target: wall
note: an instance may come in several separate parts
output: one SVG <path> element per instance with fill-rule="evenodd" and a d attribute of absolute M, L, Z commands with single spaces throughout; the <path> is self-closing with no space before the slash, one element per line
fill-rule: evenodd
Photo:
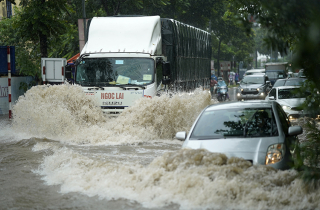
<path fill-rule="evenodd" d="M 2 0 L 4 1 L 0 2 L 0 21 L 3 17 L 7 17 L 6 2 L 6 0 Z M 15 0 L 16 4 L 17 5 L 13 5 L 12 3 L 12 15 L 14 15 L 15 14 L 14 7 L 15 6 L 19 7 L 19 5 L 21 1 L 22 0 Z"/>
<path fill-rule="evenodd" d="M 8 78 L 6 77 L 1 77 L 0 80 L 0 115 L 8 114 L 9 112 L 9 108 L 8 89 Z M 11 91 L 12 103 L 11 101 L 12 108 L 20 96 L 24 94 L 24 92 L 23 90 L 19 90 L 20 84 L 20 82 L 26 82 L 28 83 L 32 81 L 32 77 L 12 77 L 11 82 Z"/>

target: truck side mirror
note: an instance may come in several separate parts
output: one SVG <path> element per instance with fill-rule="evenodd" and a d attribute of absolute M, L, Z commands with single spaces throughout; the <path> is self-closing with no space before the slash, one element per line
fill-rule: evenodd
<path fill-rule="evenodd" d="M 65 75 L 66 79 L 71 79 L 72 77 L 72 69 L 70 65 L 66 65 L 65 68 Z"/>
<path fill-rule="evenodd" d="M 163 62 L 162 65 L 162 72 L 163 76 L 170 76 L 170 62 Z"/>

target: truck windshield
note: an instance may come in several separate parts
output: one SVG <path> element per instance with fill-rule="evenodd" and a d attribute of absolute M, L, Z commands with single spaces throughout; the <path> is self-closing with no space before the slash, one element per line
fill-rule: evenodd
<path fill-rule="evenodd" d="M 281 70 L 277 71 L 266 71 L 266 73 L 268 77 L 268 78 L 273 79 L 282 79 L 286 77 L 285 73 Z"/>
<path fill-rule="evenodd" d="M 129 84 L 142 85 L 146 85 L 152 83 L 154 80 L 154 60 L 149 58 L 86 58 L 81 61 L 77 67 L 76 79 L 76 83 L 82 85 L 125 85 Z"/>

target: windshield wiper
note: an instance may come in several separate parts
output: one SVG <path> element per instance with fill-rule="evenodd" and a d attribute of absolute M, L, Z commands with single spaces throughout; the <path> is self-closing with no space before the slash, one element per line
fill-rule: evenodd
<path fill-rule="evenodd" d="M 118 87 L 127 88 L 128 86 L 132 86 L 139 87 L 143 89 L 146 89 L 146 87 L 142 85 L 132 84 L 126 84 L 122 85 L 117 85 Z"/>

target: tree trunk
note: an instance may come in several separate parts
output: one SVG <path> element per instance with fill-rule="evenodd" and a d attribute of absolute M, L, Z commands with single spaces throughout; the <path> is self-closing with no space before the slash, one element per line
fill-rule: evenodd
<path fill-rule="evenodd" d="M 218 77 L 220 77 L 220 65 L 219 61 L 220 53 L 221 39 L 219 39 L 218 50 L 217 62 L 218 66 Z"/>
<path fill-rule="evenodd" d="M 40 44 L 40 46 L 41 58 L 45 58 L 48 57 L 48 53 L 47 51 L 48 47 L 47 40 L 47 36 L 45 35 L 41 32 L 39 32 Z"/>

